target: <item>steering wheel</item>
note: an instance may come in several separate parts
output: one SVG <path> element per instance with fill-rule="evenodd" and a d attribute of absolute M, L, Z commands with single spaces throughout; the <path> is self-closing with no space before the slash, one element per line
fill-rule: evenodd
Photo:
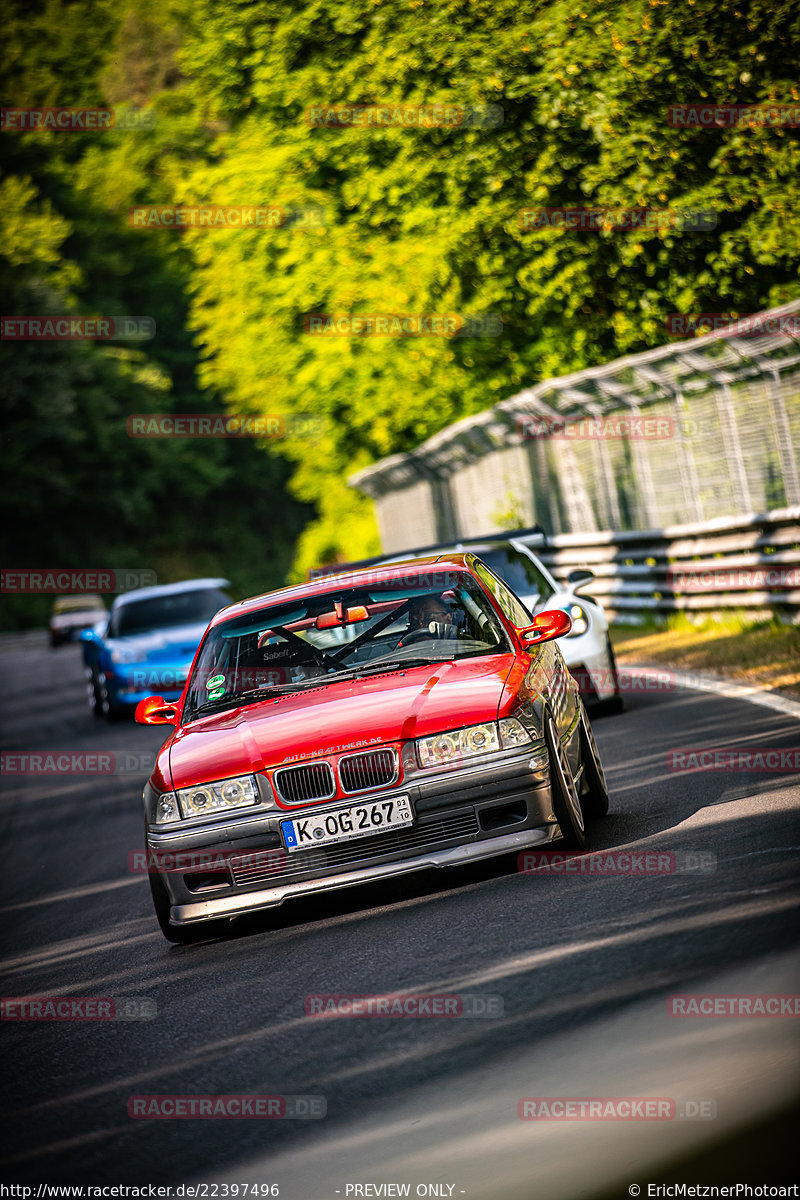
<path fill-rule="evenodd" d="M 403 635 L 401 641 L 404 646 L 413 642 L 425 639 L 434 640 L 434 635 L 430 633 L 429 629 L 427 628 L 419 628 L 409 631 Z"/>
<path fill-rule="evenodd" d="M 426 638 L 432 641 L 451 640 L 457 639 L 459 635 L 458 626 L 449 622 L 430 622 L 437 625 L 436 631 L 431 631 L 429 627 L 412 630 L 402 637 L 403 645 Z"/>

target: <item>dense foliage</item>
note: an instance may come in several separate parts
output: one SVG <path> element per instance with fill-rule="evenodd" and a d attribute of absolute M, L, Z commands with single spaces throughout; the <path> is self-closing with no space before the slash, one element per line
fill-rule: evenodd
<path fill-rule="evenodd" d="M 759 0 L 721 8 L 710 0 L 591 0 L 577 5 L 558 0 L 350 0 L 231 0 L 223 6 L 129 0 L 128 8 L 88 2 L 42 9 L 48 37 L 32 35 L 30 9 L 21 10 L 9 38 L 13 103 L 109 102 L 151 106 L 157 117 L 153 131 L 99 136 L 15 135 L 4 220 L 11 221 L 18 287 L 45 305 L 58 295 L 85 312 L 109 309 L 155 315 L 159 337 L 138 349 L 9 348 L 19 524 L 53 556 L 68 556 L 111 535 L 131 556 L 194 567 L 213 560 L 229 571 L 257 545 L 283 571 L 302 513 L 283 493 L 284 471 L 277 450 L 293 463 L 291 493 L 316 514 L 300 539 L 295 572 L 323 560 L 364 555 L 377 548 L 370 505 L 345 486 L 348 473 L 379 457 L 409 449 L 437 430 L 535 381 L 664 342 L 669 313 L 754 311 L 798 296 L 800 131 L 773 127 L 680 128 L 667 124 L 669 107 L 704 100 L 719 104 L 799 101 L 800 7 L 796 0 Z M 235 413 L 313 413 L 326 418 L 322 437 L 298 436 L 270 446 L 199 442 L 124 444 L 118 417 L 127 411 L 215 409 L 223 403 Z M 326 226 L 168 231 L 125 227 L 129 204 L 169 202 L 323 208 Z M 498 313 L 502 335 L 470 338 L 314 337 L 303 330 L 307 313 Z M 712 210 L 716 225 L 700 232 L 663 227 L 624 233 L 519 228 L 520 208 L 579 205 Z M 487 127 L 317 127 L 307 117 L 311 107 L 342 104 L 435 104 L 501 106 L 504 121 Z M 41 432 L 49 413 L 64 421 L 63 438 Z"/>
<path fill-rule="evenodd" d="M 156 337 L 145 341 L 2 341 L 3 487 L 0 499 L 4 567 L 151 568 L 161 582 L 204 574 L 225 575 L 241 595 L 280 586 L 290 568 L 295 540 L 311 511 L 287 494 L 288 465 L 250 439 L 131 439 L 125 421 L 135 413 L 223 413 L 223 397 L 197 381 L 199 355 L 188 318 L 193 263 L 190 252 L 174 237 L 152 238 L 126 226 L 126 210 L 141 196 L 162 203 L 172 198 L 174 172 L 207 156 L 210 136 L 196 118 L 173 63 L 177 36 L 172 22 L 165 28 L 138 6 L 135 18 L 105 0 L 101 3 L 47 4 L 40 13 L 23 3 L 5 27 L 6 103 L 16 107 L 112 104 L 122 110 L 151 105 L 157 115 L 151 132 L 0 134 L 6 172 L 0 187 L 0 260 L 5 314 L 141 314 L 155 319 Z M 6 626 L 43 622 L 51 599 L 4 596 L 0 616 Z"/>

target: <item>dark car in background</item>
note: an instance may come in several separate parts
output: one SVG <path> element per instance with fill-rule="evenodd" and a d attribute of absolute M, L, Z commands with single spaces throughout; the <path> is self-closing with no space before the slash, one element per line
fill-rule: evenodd
<path fill-rule="evenodd" d="M 56 648 L 61 644 L 74 640 L 82 631 L 92 627 L 104 618 L 107 612 L 104 602 L 99 595 L 89 594 L 62 596 L 55 599 L 49 621 L 49 636 L 51 648 Z"/>
<path fill-rule="evenodd" d="M 157 690 L 168 699 L 177 700 L 181 694 L 197 648 L 211 618 L 232 601 L 225 589 L 231 585 L 223 578 L 201 578 L 172 584 L 141 588 L 121 595 L 114 602 L 108 620 L 81 634 L 84 666 L 90 707 L 95 716 L 111 720 L 133 712 L 139 700 Z"/>

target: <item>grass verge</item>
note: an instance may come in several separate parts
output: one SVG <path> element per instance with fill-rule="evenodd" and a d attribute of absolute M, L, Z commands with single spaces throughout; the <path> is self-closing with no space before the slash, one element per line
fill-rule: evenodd
<path fill-rule="evenodd" d="M 621 624 L 612 626 L 611 634 L 617 660 L 621 664 L 658 663 L 686 671 L 705 671 L 800 699 L 800 626 L 783 624 L 777 618 L 757 620 L 747 613 L 728 612 L 707 616 L 690 618 L 683 614 L 675 614 L 662 623 L 631 626 Z"/>

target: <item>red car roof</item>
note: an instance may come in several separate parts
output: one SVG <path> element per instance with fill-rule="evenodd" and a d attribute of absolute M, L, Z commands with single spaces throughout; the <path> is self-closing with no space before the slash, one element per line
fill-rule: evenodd
<path fill-rule="evenodd" d="M 229 606 L 219 611 L 210 623 L 212 627 L 251 609 L 255 610 L 272 601 L 283 602 L 308 598 L 325 593 L 338 585 L 357 586 L 359 582 L 379 579 L 383 584 L 397 578 L 406 583 L 409 576 L 427 569 L 443 573 L 449 570 L 467 571 L 469 552 L 438 555 L 422 558 L 410 558 L 388 564 L 382 563 L 354 570 L 345 568 L 340 575 L 328 575 L 246 599 L 235 605 Z"/>

